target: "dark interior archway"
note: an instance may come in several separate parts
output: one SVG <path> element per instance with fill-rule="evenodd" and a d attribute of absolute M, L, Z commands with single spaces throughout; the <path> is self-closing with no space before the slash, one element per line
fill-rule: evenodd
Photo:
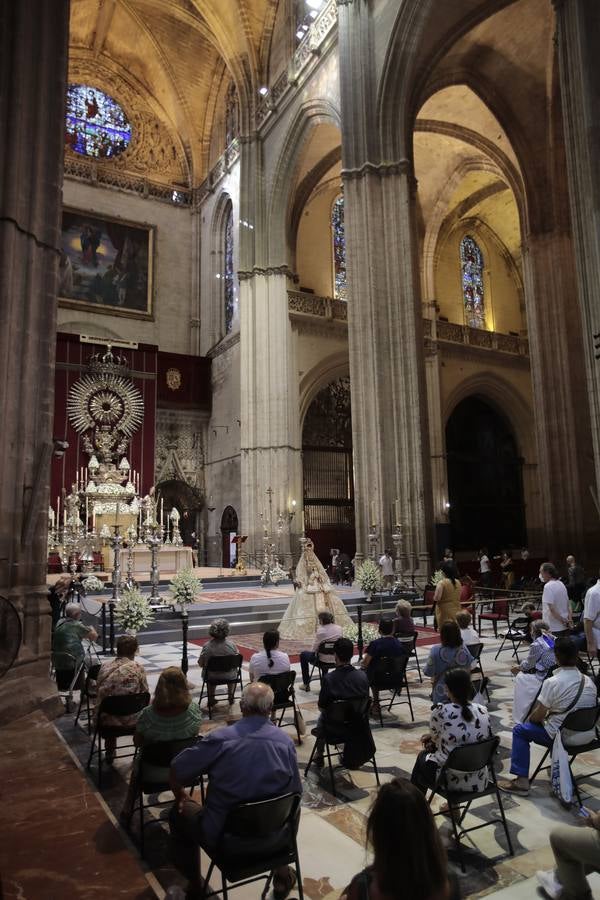
<path fill-rule="evenodd" d="M 237 550 L 236 545 L 231 543 L 231 539 L 238 534 L 238 517 L 236 512 L 233 507 L 227 506 L 223 512 L 221 520 L 222 546 L 222 558 L 224 567 L 235 567 L 237 560 Z"/>
<path fill-rule="evenodd" d="M 156 489 L 157 500 L 160 508 L 161 498 L 163 502 L 165 520 L 174 506 L 179 511 L 180 517 L 179 526 L 184 545 L 192 546 L 192 534 L 197 534 L 197 516 L 203 505 L 201 493 L 184 481 L 173 479 L 159 483 Z M 169 531 L 172 532 L 172 527 L 169 521 Z"/>
<path fill-rule="evenodd" d="M 329 559 L 330 548 L 336 548 L 353 558 L 355 551 L 354 498 L 352 436 L 350 384 L 349 377 L 334 380 L 319 392 L 311 403 L 304 420 L 302 441 L 303 455 L 303 487 L 305 526 L 306 533 L 314 542 L 316 552 L 325 565 Z"/>
<path fill-rule="evenodd" d="M 502 548 L 524 546 L 526 542 L 525 513 L 522 472 L 523 461 L 519 454 L 514 434 L 508 421 L 481 397 L 473 396 L 459 402 L 446 424 L 446 446 L 452 546 L 457 550 L 476 550 L 485 545 L 495 553 Z"/>

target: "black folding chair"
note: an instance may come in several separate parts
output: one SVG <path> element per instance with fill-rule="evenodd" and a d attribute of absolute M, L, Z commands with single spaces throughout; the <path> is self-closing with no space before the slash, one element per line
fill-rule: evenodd
<path fill-rule="evenodd" d="M 79 659 L 65 651 L 51 652 L 51 674 L 55 676 L 58 694 L 64 702 L 66 713 L 70 712 L 74 692 L 82 687 L 85 677 L 85 664 L 84 659 Z"/>
<path fill-rule="evenodd" d="M 140 854 L 144 857 L 144 829 L 148 824 L 160 823 L 159 819 L 150 819 L 145 822 L 144 813 L 145 809 L 162 806 L 173 803 L 173 798 L 163 801 L 150 802 L 144 803 L 144 795 L 158 795 L 171 791 L 169 779 L 169 768 L 173 759 L 183 750 L 195 744 L 199 739 L 194 737 L 184 739 L 151 743 L 141 747 L 138 759 L 138 768 L 135 777 L 136 798 L 138 805 L 140 832 Z M 149 777 L 152 771 L 150 767 L 166 769 L 165 778 L 161 780 Z M 190 797 L 198 782 L 197 778 L 193 783 L 184 785 L 191 788 Z"/>
<path fill-rule="evenodd" d="M 484 646 L 481 642 L 480 643 L 465 646 L 473 658 L 477 665 L 471 668 L 471 676 L 480 674 L 482 687 L 486 694 L 488 702 L 490 701 L 488 686 L 489 679 L 487 679 L 483 670 L 481 659 L 481 654 Z"/>
<path fill-rule="evenodd" d="M 506 643 L 510 642 L 513 651 L 512 655 L 516 657 L 517 663 L 520 663 L 518 650 L 522 643 L 527 642 L 527 634 L 530 624 L 529 618 L 525 616 L 521 616 L 514 619 L 507 630 L 502 637 L 502 642 L 494 658 L 496 660 L 503 650 Z"/>
<path fill-rule="evenodd" d="M 392 657 L 382 657 L 372 660 L 367 671 L 370 688 L 378 693 L 389 690 L 392 694 L 387 710 L 391 711 L 392 705 L 409 704 L 411 719 L 414 723 L 414 716 L 406 673 L 407 664 L 409 659 L 408 655 Z M 400 696 L 404 687 L 407 699 L 394 702 L 395 698 Z M 384 724 L 381 711 L 381 703 L 379 703 L 379 716 L 381 727 Z"/>
<path fill-rule="evenodd" d="M 564 731 L 578 732 L 582 733 L 595 730 L 600 716 L 600 705 L 581 708 L 568 713 L 560 727 L 561 737 Z M 572 764 L 578 755 L 600 749 L 600 740 L 596 739 L 584 745 L 569 746 L 563 737 L 563 744 L 569 757 L 569 767 L 574 789 L 579 805 L 583 806 L 577 782 L 572 771 Z M 551 765 L 543 766 L 546 760 L 551 753 L 553 747 L 548 747 L 545 752 L 539 764 L 530 779 L 530 787 L 540 771 L 551 769 Z M 600 770 L 580 776 L 580 780 L 585 780 L 599 774 Z"/>
<path fill-rule="evenodd" d="M 316 657 L 311 669 L 309 679 L 309 683 L 311 682 L 315 668 L 318 670 L 320 684 L 322 684 L 323 678 L 328 672 L 336 667 L 334 656 L 334 650 L 335 640 L 327 640 L 320 643 L 316 653 Z M 322 660 L 320 655 L 328 656 L 331 661 Z"/>
<path fill-rule="evenodd" d="M 277 723 L 278 727 L 282 727 L 283 720 L 286 710 L 290 708 L 293 710 L 293 723 L 297 733 L 298 742 L 299 746 L 302 742 L 298 721 L 298 711 L 295 700 L 295 693 L 294 684 L 296 676 L 296 672 L 292 669 L 291 671 L 272 675 L 267 674 L 260 677 L 259 681 L 263 682 L 269 685 L 273 691 L 274 697 L 273 712 L 282 712 Z M 285 723 L 286 726 L 291 723 Z"/>
<path fill-rule="evenodd" d="M 114 695 L 106 697 L 102 700 L 97 714 L 96 723 L 89 756 L 86 768 L 90 769 L 95 747 L 97 741 L 98 765 L 98 787 L 101 788 L 102 776 L 102 740 L 111 737 L 134 736 L 136 725 L 107 725 L 102 722 L 104 716 L 128 717 L 137 713 L 149 705 L 151 695 L 147 692 L 134 694 L 122 695 Z M 116 754 L 120 759 L 135 755 L 135 749 L 133 753 L 126 753 Z M 132 749 L 134 744 L 126 745 L 125 749 Z"/>
<path fill-rule="evenodd" d="M 369 741 L 372 748 L 372 756 L 366 759 L 373 767 L 378 786 L 380 783 L 375 757 L 375 746 L 372 735 L 369 721 L 370 697 L 334 701 L 322 713 L 321 720 L 317 728 L 312 729 L 311 734 L 318 738 L 314 745 L 304 773 L 306 777 L 312 764 L 319 741 L 323 742 L 327 758 L 333 796 L 337 796 L 336 792 L 332 761 L 331 746 L 335 747 L 334 754 L 341 759 L 343 754 L 339 747 L 350 740 L 357 740 L 361 737 Z"/>
<path fill-rule="evenodd" d="M 97 691 L 95 685 L 102 664 L 98 663 L 91 666 L 87 671 L 84 683 L 80 692 L 80 700 L 74 725 L 77 725 L 81 712 L 84 701 L 86 705 L 87 728 L 88 734 L 91 734 L 91 716 L 90 699 L 95 699 L 97 696 Z"/>
<path fill-rule="evenodd" d="M 223 656 L 210 656 L 202 670 L 203 676 L 201 691 L 198 702 L 201 706 L 205 688 L 209 684 L 212 686 L 220 686 L 227 685 L 228 689 L 233 683 L 234 687 L 232 698 L 235 699 L 235 694 L 239 684 L 240 692 L 243 692 L 242 669 L 243 658 L 241 654 L 231 654 Z M 223 677 L 224 673 L 230 673 L 236 669 L 236 674 L 235 679 L 227 678 Z M 212 719 L 212 708 L 210 702 L 208 704 L 208 711 L 209 719 Z M 229 689 L 226 694 L 229 696 Z M 217 695 L 215 691 L 215 700 Z"/>
<path fill-rule="evenodd" d="M 452 826 L 462 872 L 466 871 L 461 844 L 461 840 L 464 835 L 489 825 L 502 824 L 508 845 L 510 855 L 514 856 L 514 852 L 506 820 L 501 796 L 497 784 L 493 762 L 493 758 L 500 742 L 497 736 L 478 743 L 466 744 L 452 750 L 440 771 L 428 801 L 430 805 L 436 794 L 447 800 Z M 473 801 L 489 796 L 495 796 L 500 812 L 501 818 L 490 818 L 480 824 L 467 828 L 461 828 L 462 823 Z M 490 779 L 486 788 L 477 792 L 452 790 L 449 785 L 448 770 L 458 771 L 464 774 L 474 773 L 487 768 Z M 434 815 L 441 815 L 440 811 Z"/>
<path fill-rule="evenodd" d="M 409 660 L 415 658 L 419 679 L 422 684 L 423 681 L 417 649 L 418 632 L 416 632 L 411 636 L 401 637 L 396 635 L 397 639 L 403 643 L 410 646 Z"/>
<path fill-rule="evenodd" d="M 210 865 L 203 882 L 202 897 L 207 898 L 223 893 L 223 900 L 228 898 L 228 883 L 234 888 L 265 879 L 266 881 L 261 897 L 265 898 L 269 890 L 275 869 L 288 865 L 294 865 L 297 880 L 293 892 L 302 900 L 304 896 L 297 843 L 297 835 L 300 813 L 300 798 L 298 794 L 289 793 L 275 798 L 240 804 L 230 811 L 216 848 L 207 848 L 201 841 L 201 847 L 210 859 Z M 210 879 L 215 867 L 220 870 L 222 886 L 220 891 L 210 889 Z"/>

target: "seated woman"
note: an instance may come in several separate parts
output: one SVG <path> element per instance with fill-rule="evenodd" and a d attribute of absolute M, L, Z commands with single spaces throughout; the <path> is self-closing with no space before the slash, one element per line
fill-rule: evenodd
<path fill-rule="evenodd" d="M 401 638 L 408 637 L 412 637 L 416 631 L 416 627 L 412 618 L 412 607 L 410 603 L 403 599 L 401 599 L 397 602 L 395 611 L 396 615 L 393 621 L 393 631 L 394 637 Z"/>
<path fill-rule="evenodd" d="M 463 668 L 455 668 L 446 672 L 446 687 L 449 701 L 433 706 L 430 722 L 430 732 L 421 738 L 424 748 L 418 755 L 411 778 L 412 782 L 425 794 L 436 782 L 440 769 L 445 763 L 451 751 L 461 745 L 476 743 L 488 739 L 492 734 L 487 710 L 485 706 L 471 702 L 472 688 L 469 672 Z M 486 788 L 488 780 L 488 770 L 484 769 L 474 773 L 466 773 L 448 769 L 447 776 L 449 789 L 477 792 Z"/>
<path fill-rule="evenodd" d="M 264 675 L 275 675 L 290 671 L 290 663 L 289 656 L 278 649 L 280 638 L 279 632 L 270 630 L 265 632 L 263 636 L 263 642 L 264 650 L 256 653 L 250 659 L 249 666 L 250 680 L 255 681 L 259 679 Z"/>
<path fill-rule="evenodd" d="M 531 621 L 530 630 L 532 641 L 527 658 L 518 665 L 512 666 L 511 671 L 516 677 L 514 683 L 513 716 L 513 724 L 522 723 L 530 710 L 543 682 L 549 671 L 556 663 L 554 652 L 554 637 L 550 632 L 546 623 L 541 620 Z"/>
<path fill-rule="evenodd" d="M 443 562 L 440 568 L 444 577 L 437 584 L 434 595 L 435 613 L 435 617 L 438 629 L 441 629 L 444 623 L 448 621 L 455 620 L 457 614 L 461 611 L 460 598 L 461 586 L 457 576 L 456 568 L 453 562 Z"/>
<path fill-rule="evenodd" d="M 227 640 L 231 626 L 225 618 L 220 618 L 213 621 L 209 628 L 210 639 L 203 646 L 197 663 L 203 670 L 209 658 L 215 656 L 235 656 L 239 654 L 234 641 Z M 232 705 L 238 668 L 234 666 L 231 670 L 218 673 L 218 677 L 213 680 L 232 682 L 228 687 L 228 695 L 229 705 Z M 207 681 L 208 705 L 212 707 L 219 701 L 215 698 L 215 685 L 209 677 Z"/>
<path fill-rule="evenodd" d="M 447 695 L 445 683 L 446 672 L 452 668 L 463 667 L 469 671 L 474 659 L 463 644 L 459 627 L 455 619 L 444 623 L 440 631 L 440 644 L 433 646 L 423 672 L 432 679 L 432 693 L 431 698 L 433 703 L 442 703 L 447 702 Z"/>
<path fill-rule="evenodd" d="M 134 742 L 137 748 L 152 743 L 176 741 L 194 737 L 198 734 L 202 718 L 198 704 L 192 700 L 186 677 L 179 667 L 168 667 L 160 674 L 151 705 L 142 710 L 137 721 Z M 134 764 L 131 774 L 128 792 L 120 818 L 128 824 L 132 814 L 137 792 L 137 779 L 139 772 L 139 766 Z M 158 782 L 169 782 L 169 768 L 152 767 L 148 766 L 146 772 L 148 779 Z"/>
<path fill-rule="evenodd" d="M 529 627 L 531 622 L 541 620 L 543 615 L 541 610 L 536 608 L 535 604 L 531 602 L 526 602 L 522 607 L 520 611 L 520 615 L 527 618 L 528 624 L 526 628 L 526 635 L 525 639 L 527 643 L 532 643 L 532 639 Z"/>
<path fill-rule="evenodd" d="M 373 664 L 379 659 L 383 658 L 409 656 L 411 645 L 394 637 L 392 633 L 394 622 L 388 619 L 381 619 L 378 628 L 380 637 L 375 639 L 368 644 L 360 667 L 367 673 L 374 701 L 371 708 L 371 715 L 379 715 L 379 690 L 372 685 L 372 674 L 375 667 Z"/>
<path fill-rule="evenodd" d="M 471 614 L 465 610 L 457 614 L 456 621 L 459 626 L 463 643 L 467 646 L 481 643 L 481 639 L 477 632 L 472 626 L 472 621 Z"/>
<path fill-rule="evenodd" d="M 405 779 L 396 777 L 379 789 L 367 821 L 367 840 L 373 850 L 373 862 L 354 877 L 348 886 L 343 890 L 341 900 L 419 900 L 458 900 L 460 895 L 456 878 L 448 873 L 446 854 L 430 808 L 421 793 Z M 399 863 L 398 847 L 402 847 L 402 859 Z"/>
<path fill-rule="evenodd" d="M 117 656 L 109 661 L 102 664 L 97 679 L 97 698 L 95 710 L 97 716 L 102 701 L 105 697 L 136 694 L 148 691 L 148 686 L 145 671 L 142 665 L 134 660 L 139 648 L 137 638 L 132 635 L 125 634 L 118 637 L 116 646 Z M 103 725 L 124 726 L 135 726 L 139 713 L 128 716 L 115 716 L 103 715 L 102 719 Z M 106 763 L 113 764 L 116 747 L 116 737 L 108 737 L 105 739 Z"/>

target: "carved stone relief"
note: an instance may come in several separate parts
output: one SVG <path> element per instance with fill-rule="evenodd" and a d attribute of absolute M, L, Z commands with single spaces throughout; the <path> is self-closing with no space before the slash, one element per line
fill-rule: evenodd
<path fill-rule="evenodd" d="M 155 480 L 157 484 L 170 480 L 179 480 L 185 482 L 201 494 L 205 494 L 206 418 L 203 414 L 186 411 L 158 409 L 157 413 L 155 465 Z"/>

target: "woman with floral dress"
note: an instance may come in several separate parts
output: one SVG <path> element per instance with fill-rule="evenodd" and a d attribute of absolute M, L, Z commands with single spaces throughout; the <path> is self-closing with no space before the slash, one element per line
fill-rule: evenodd
<path fill-rule="evenodd" d="M 121 635 L 117 641 L 117 654 L 116 658 L 102 664 L 97 679 L 97 691 L 96 716 L 99 710 L 102 700 L 106 697 L 144 693 L 148 691 L 148 686 L 145 672 L 143 666 L 134 659 L 139 648 L 137 638 L 132 635 Z M 103 725 L 110 726 L 135 726 L 138 717 L 138 713 L 128 716 L 113 716 L 103 715 L 102 720 Z M 116 737 L 105 737 L 106 762 L 112 765 L 116 747 Z"/>
<path fill-rule="evenodd" d="M 440 770 L 445 763 L 452 750 L 462 745 L 476 743 L 486 740 L 492 736 L 488 713 L 485 706 L 471 702 L 472 687 L 469 671 L 460 667 L 446 672 L 446 688 L 448 695 L 448 702 L 437 704 L 433 707 L 430 722 L 430 732 L 421 738 L 424 748 L 417 757 L 411 779 L 413 783 L 424 793 L 435 784 Z M 472 773 L 466 773 L 450 769 L 446 770 L 448 788 L 463 792 L 477 792 L 486 788 L 488 781 L 488 768 Z"/>

